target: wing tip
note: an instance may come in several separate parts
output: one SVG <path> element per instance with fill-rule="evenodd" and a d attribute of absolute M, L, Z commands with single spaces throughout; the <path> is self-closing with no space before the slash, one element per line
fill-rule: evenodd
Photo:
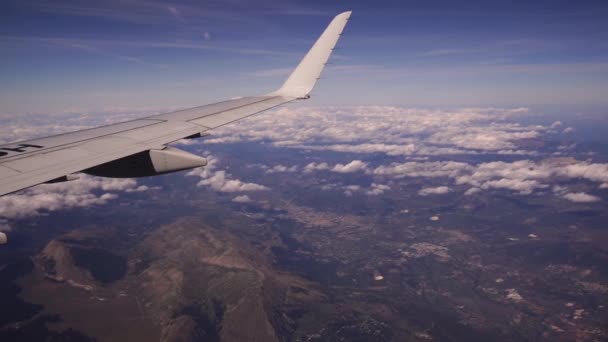
<path fill-rule="evenodd" d="M 340 16 L 346 17 L 344 18 L 348 20 L 352 14 L 352 10 L 348 10 L 350 11 L 346 11 L 341 13 L 336 16 L 337 17 L 342 17 Z"/>
<path fill-rule="evenodd" d="M 313 88 L 329 58 L 349 19 L 353 11 L 344 11 L 334 17 L 328 26 L 291 74 L 282 86 L 276 91 L 267 95 L 282 96 L 293 98 L 304 99 L 310 98 L 309 93 Z"/>

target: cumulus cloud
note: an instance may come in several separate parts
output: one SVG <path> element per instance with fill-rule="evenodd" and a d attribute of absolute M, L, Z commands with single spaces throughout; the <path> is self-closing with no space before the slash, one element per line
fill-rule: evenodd
<path fill-rule="evenodd" d="M 579 192 L 575 193 L 567 193 L 563 195 L 564 198 L 570 201 L 580 203 L 587 203 L 596 202 L 600 201 L 600 198 L 596 196 L 590 195 L 586 193 L 582 192 Z"/>
<path fill-rule="evenodd" d="M 298 108 L 286 107 L 273 111 L 260 114 L 242 122 L 239 126 L 229 125 L 213 132 L 218 137 L 205 143 L 216 143 L 238 141 L 264 141 L 278 147 L 317 150 L 329 150 L 348 153 L 381 153 L 389 155 L 433 155 L 495 153 L 506 154 L 528 154 L 533 152 L 519 146 L 518 141 L 525 139 L 534 139 L 550 129 L 550 126 L 532 125 L 523 125 L 508 121 L 512 118 L 528 111 L 524 108 L 507 109 L 493 108 L 469 108 L 454 110 L 439 110 L 417 109 L 383 106 L 359 106 L 355 107 L 302 107 Z"/>
<path fill-rule="evenodd" d="M 404 144 L 400 145 L 392 144 L 385 144 L 375 143 L 373 144 L 366 143 L 362 144 L 336 144 L 319 146 L 309 145 L 302 145 L 301 148 L 315 150 L 326 150 L 339 152 L 358 153 L 383 153 L 394 156 L 399 155 L 412 155 L 421 150 L 413 144 Z"/>
<path fill-rule="evenodd" d="M 304 172 L 311 172 L 321 170 L 327 170 L 330 168 L 328 164 L 325 162 L 319 163 L 311 162 L 304 167 Z"/>
<path fill-rule="evenodd" d="M 244 192 L 269 190 L 269 188 L 259 184 L 246 182 L 236 179 L 231 179 L 225 170 L 217 170 L 218 159 L 213 156 L 209 155 L 207 157 L 208 164 L 204 167 L 195 169 L 185 174 L 188 176 L 197 176 L 202 179 L 197 184 L 197 186 L 208 186 L 214 190 L 220 192 Z"/>
<path fill-rule="evenodd" d="M 446 162 L 442 161 L 440 162 L 416 162 L 394 163 L 388 166 L 380 166 L 374 169 L 372 173 L 378 175 L 387 175 L 399 178 L 408 177 L 445 177 L 454 178 L 464 173 L 472 171 L 475 167 L 466 163 L 449 161 Z"/>
<path fill-rule="evenodd" d="M 442 130 L 431 135 L 427 141 L 431 143 L 442 145 L 450 145 L 466 149 L 490 151 L 507 150 L 516 148 L 514 141 L 539 137 L 539 131 L 531 129 L 529 130 L 512 130 L 505 127 L 496 128 L 492 126 L 472 127 L 457 131 L 455 130 Z"/>
<path fill-rule="evenodd" d="M 252 201 L 248 195 L 241 195 L 234 197 L 232 200 L 232 202 L 239 203 L 248 203 L 252 202 Z"/>
<path fill-rule="evenodd" d="M 477 193 L 481 191 L 481 189 L 477 188 L 470 188 L 466 191 L 465 191 L 464 195 L 469 196 Z"/>
<path fill-rule="evenodd" d="M 232 143 L 236 143 L 242 141 L 241 137 L 237 135 L 233 136 L 228 136 L 216 138 L 202 140 L 203 143 L 208 144 L 213 144 Z"/>
<path fill-rule="evenodd" d="M 150 190 L 147 186 L 137 186 L 137 182 L 132 179 L 116 179 L 95 177 L 82 174 L 79 179 L 73 181 L 53 184 L 44 184 L 13 194 L 0 197 L 0 217 L 14 219 L 40 215 L 41 213 L 79 207 L 85 207 L 104 204 L 111 200 L 118 198 L 117 191 L 138 192 Z"/>
<path fill-rule="evenodd" d="M 140 192 L 142 192 L 152 190 L 158 190 L 163 188 L 157 186 L 151 187 L 150 187 L 146 185 L 141 185 L 137 187 L 130 189 L 126 189 L 125 191 L 129 193 Z"/>
<path fill-rule="evenodd" d="M 437 187 L 428 187 L 424 188 L 419 191 L 418 192 L 419 195 L 424 196 L 435 194 L 445 194 L 449 192 L 450 188 L 446 186 L 441 186 Z"/>
<path fill-rule="evenodd" d="M 367 166 L 367 164 L 360 160 L 354 160 L 347 164 L 336 164 L 331 170 L 331 171 L 339 173 L 351 173 L 365 170 Z"/>
<path fill-rule="evenodd" d="M 386 191 L 390 190 L 390 187 L 387 185 L 375 183 L 372 183 L 370 189 L 366 191 L 366 194 L 370 196 L 377 196 L 382 194 Z"/>
<path fill-rule="evenodd" d="M 357 191 L 361 190 L 361 186 L 359 185 L 346 185 L 348 186 L 344 186 L 344 189 L 351 191 Z"/>
<path fill-rule="evenodd" d="M 278 164 L 280 165 L 276 165 L 270 168 L 267 168 L 266 173 L 277 173 L 292 172 L 296 172 L 298 169 L 297 165 L 296 167 L 295 165 L 290 167 L 282 165 Z"/>
<path fill-rule="evenodd" d="M 496 180 L 490 180 L 482 183 L 480 186 L 483 189 L 506 189 L 519 192 L 520 194 L 525 195 L 532 193 L 535 189 L 547 187 L 547 185 L 542 184 L 536 180 L 532 180 L 512 179 L 503 178 Z"/>
<path fill-rule="evenodd" d="M 197 185 L 200 186 L 208 186 L 217 191 L 222 192 L 237 192 L 256 191 L 267 190 L 270 188 L 254 183 L 248 183 L 235 179 L 229 179 L 226 174 L 225 170 L 215 171 L 211 177 L 202 179 Z"/>
<path fill-rule="evenodd" d="M 504 189 L 514 191 L 524 195 L 529 194 L 538 189 L 543 189 L 565 180 L 581 180 L 595 182 L 603 184 L 608 182 L 608 164 L 594 163 L 579 161 L 569 158 L 554 158 L 540 161 L 522 160 L 510 162 L 498 161 L 475 164 L 447 161 L 449 162 L 416 162 L 394 163 L 390 165 L 379 166 L 372 170 L 371 174 L 378 176 L 388 176 L 397 178 L 412 177 L 435 178 L 439 177 L 450 178 L 458 185 L 469 185 L 473 187 L 467 194 L 490 189 Z"/>

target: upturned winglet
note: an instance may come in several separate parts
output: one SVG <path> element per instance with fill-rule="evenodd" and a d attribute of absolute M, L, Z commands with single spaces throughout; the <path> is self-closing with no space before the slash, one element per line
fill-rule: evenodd
<path fill-rule="evenodd" d="M 316 82 L 319 78 L 324 67 L 327 63 L 333 50 L 351 15 L 352 11 L 347 11 L 336 16 L 321 35 L 296 68 L 284 83 L 281 88 L 268 95 L 281 96 L 302 99 L 310 98 L 309 94 L 312 90 Z"/>

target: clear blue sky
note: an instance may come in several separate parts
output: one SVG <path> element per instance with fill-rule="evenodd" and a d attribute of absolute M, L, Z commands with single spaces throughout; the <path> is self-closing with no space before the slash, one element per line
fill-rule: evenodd
<path fill-rule="evenodd" d="M 541 104 L 608 105 L 608 1 L 602 1 L 310 1 L 141 1 L 7 0 L 0 5 L 0 115 L 70 111 L 186 107 L 238 96 L 261 94 L 277 87 L 335 14 L 345 10 L 354 11 L 331 67 L 315 91 L 317 95 L 312 104 L 389 104 L 411 106 L 516 106 Z"/>

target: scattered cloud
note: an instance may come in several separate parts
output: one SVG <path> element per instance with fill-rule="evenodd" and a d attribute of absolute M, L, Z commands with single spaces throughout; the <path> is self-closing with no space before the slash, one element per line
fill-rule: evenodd
<path fill-rule="evenodd" d="M 471 188 L 466 191 L 465 191 L 464 195 L 469 196 L 477 193 L 481 191 L 481 189 L 477 188 Z"/>
<path fill-rule="evenodd" d="M 258 141 L 282 148 L 323 150 L 363 155 L 349 162 L 332 164 L 322 161 L 311 162 L 303 166 L 276 165 L 264 168 L 267 173 L 328 171 L 339 173 L 365 172 L 374 179 L 369 189 L 343 189 L 351 193 L 359 191 L 368 195 L 380 195 L 391 188 L 381 184 L 383 178 L 426 177 L 451 179 L 454 185 L 468 185 L 465 195 L 470 195 L 484 190 L 503 189 L 525 195 L 548 188 L 565 181 L 579 180 L 598 183 L 599 188 L 608 188 L 608 164 L 564 158 L 540 159 L 538 151 L 524 142 L 541 138 L 547 132 L 557 132 L 565 126 L 560 120 L 548 125 L 526 125 L 512 122 L 514 118 L 529 111 L 525 108 L 504 109 L 498 108 L 468 108 L 453 110 L 416 109 L 385 106 L 359 106 L 355 107 L 287 107 L 255 116 L 237 125 L 231 125 L 215 130 L 213 139 L 187 140 L 188 144 L 216 144 Z M 81 129 L 130 119 L 140 116 L 141 112 L 116 110 L 101 115 L 86 113 L 82 115 L 68 114 L 43 120 L 30 115 L 18 120 L 0 120 L 0 134 L 5 142 Z M 108 179 L 84 190 L 57 190 L 45 197 L 35 189 L 27 190 L 28 195 L 37 197 L 31 213 L 104 203 L 116 197 L 117 191 L 134 192 L 154 190 L 133 181 L 126 186 L 118 180 Z M 240 192 L 269 190 L 263 185 L 234 179 L 224 170 L 217 170 L 217 159 L 211 157 L 208 167 L 191 171 L 188 175 L 201 177 L 198 186 L 207 186 L 219 192 Z M 454 155 L 527 155 L 524 160 L 492 161 L 478 163 L 444 160 Z M 20 202 L 21 198 L 7 196 L 0 200 L 2 211 L 9 218 L 28 215 Z M 375 166 L 366 160 L 364 155 L 383 154 L 394 157 L 406 157 L 407 161 Z M 566 189 L 554 195 L 573 201 L 584 202 L 598 201 L 599 197 L 580 192 L 570 192 Z M 451 186 L 421 189 L 420 194 L 427 195 L 454 191 L 455 187 Z M 65 199 L 50 198 L 62 195 Z"/>
<path fill-rule="evenodd" d="M 248 195 L 241 195 L 234 197 L 232 200 L 232 202 L 239 203 L 248 203 L 252 202 L 252 201 Z"/>
<path fill-rule="evenodd" d="M 578 192 L 576 193 L 566 193 L 563 197 L 568 200 L 573 202 L 582 203 L 586 203 L 597 202 L 601 200 L 599 197 L 587 194 L 587 193 L 582 192 Z"/>
<path fill-rule="evenodd" d="M 266 141 L 277 147 L 313 150 L 325 150 L 349 153 L 369 154 L 378 153 L 394 156 L 412 156 L 470 154 L 535 154 L 533 150 L 527 149 L 518 141 L 536 139 L 549 130 L 550 126 L 518 124 L 510 121 L 515 117 L 529 112 L 527 108 L 502 109 L 498 108 L 469 108 L 453 110 L 440 110 L 418 109 L 384 106 L 356 106 L 354 107 L 285 107 L 258 115 L 244 121 L 239 125 L 226 126 L 213 132 L 216 138 L 205 141 L 208 143 L 224 143 L 246 141 Z"/>
<path fill-rule="evenodd" d="M 435 178 L 443 177 L 452 179 L 456 185 L 469 185 L 473 187 L 466 192 L 470 195 L 481 190 L 496 189 L 502 189 L 514 191 L 523 195 L 527 195 L 538 189 L 543 189 L 565 180 L 583 180 L 603 184 L 608 182 L 608 164 L 594 163 L 576 160 L 572 158 L 551 158 L 540 161 L 522 160 L 510 162 L 499 161 L 476 164 L 449 161 L 433 162 L 415 162 L 395 163 L 385 166 L 379 166 L 372 170 L 371 174 L 378 176 L 387 176 L 397 178 L 412 177 Z"/>
<path fill-rule="evenodd" d="M 298 171 L 298 167 L 296 166 L 295 165 L 290 167 L 282 165 L 279 164 L 267 169 L 266 168 L 266 173 L 279 173 L 290 172 L 294 172 Z"/>
<path fill-rule="evenodd" d="M 202 179 L 197 185 L 200 186 L 208 186 L 217 191 L 222 192 L 237 192 L 256 191 L 267 190 L 270 188 L 254 183 L 249 183 L 243 182 L 239 180 L 233 179 L 229 179 L 226 174 L 225 170 L 215 171 L 211 177 Z"/>
<path fill-rule="evenodd" d="M 109 201 L 119 198 L 117 192 L 140 192 L 150 190 L 148 186 L 138 186 L 136 181 L 132 179 L 119 179 L 95 177 L 82 174 L 78 180 L 53 184 L 44 184 L 13 194 L 0 197 L 0 217 L 7 219 L 16 219 L 40 215 L 46 212 L 62 210 L 78 207 L 86 207 L 105 204 Z"/>
<path fill-rule="evenodd" d="M 146 185 L 140 185 L 140 186 L 130 189 L 126 189 L 125 191 L 129 193 L 139 192 L 143 192 L 151 190 L 159 190 L 163 188 L 157 186 L 151 187 L 150 187 Z"/>
<path fill-rule="evenodd" d="M 348 185 L 343 187 L 345 188 L 344 189 L 351 191 L 357 191 L 361 190 L 361 186 L 359 185 Z"/>
<path fill-rule="evenodd" d="M 555 129 L 563 125 L 564 124 L 560 121 L 556 121 L 552 123 L 549 127 L 553 129 Z"/>
<path fill-rule="evenodd" d="M 328 164 L 325 162 L 317 163 L 313 162 L 308 164 L 304 167 L 304 172 L 310 172 L 322 170 L 327 170 L 330 168 Z"/>
<path fill-rule="evenodd" d="M 236 143 L 241 141 L 242 139 L 238 136 L 224 136 L 226 137 L 208 139 L 204 139 L 203 142 L 206 144 L 213 144 L 232 143 Z"/>
<path fill-rule="evenodd" d="M 347 164 L 336 164 L 331 170 L 331 171 L 341 173 L 351 173 L 365 170 L 367 166 L 368 165 L 360 160 L 354 160 Z"/>
<path fill-rule="evenodd" d="M 387 185 L 375 183 L 372 183 L 370 189 L 366 191 L 366 194 L 372 196 L 377 196 L 382 194 L 386 191 L 390 190 L 390 187 Z"/>
<path fill-rule="evenodd" d="M 373 174 L 378 175 L 386 175 L 398 178 L 409 177 L 429 177 L 433 178 L 438 177 L 445 177 L 454 178 L 460 175 L 474 170 L 474 166 L 466 163 L 449 161 L 439 161 L 437 162 L 414 162 L 396 163 L 386 166 L 379 166 L 373 170 Z"/>
<path fill-rule="evenodd" d="M 218 159 L 213 156 L 209 155 L 207 157 L 208 164 L 204 167 L 193 169 L 185 175 L 190 176 L 197 176 L 202 179 L 197 184 L 197 186 L 208 186 L 214 190 L 220 192 L 239 192 L 260 191 L 269 190 L 269 188 L 259 184 L 246 182 L 236 179 L 231 179 L 225 170 L 217 170 Z"/>
<path fill-rule="evenodd" d="M 418 194 L 422 196 L 426 196 L 436 194 L 445 194 L 449 192 L 450 192 L 450 188 L 446 186 L 441 186 L 437 187 L 428 187 L 424 188 L 419 191 L 418 190 Z"/>

